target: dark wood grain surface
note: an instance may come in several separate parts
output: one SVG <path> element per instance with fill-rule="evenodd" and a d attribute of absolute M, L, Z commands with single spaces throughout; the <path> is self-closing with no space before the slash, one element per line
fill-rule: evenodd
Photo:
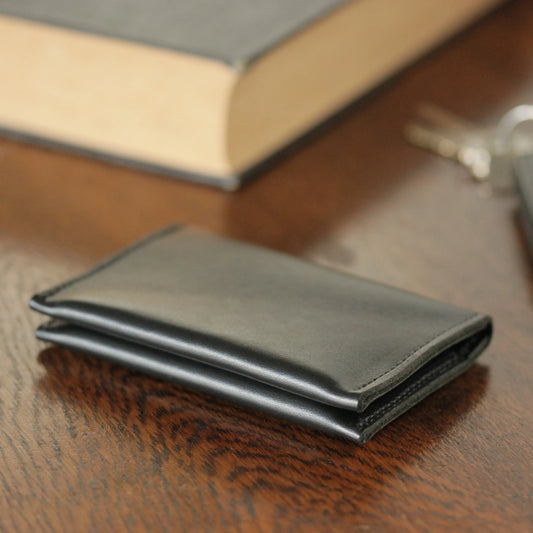
<path fill-rule="evenodd" d="M 523 0 L 510 3 L 425 59 L 349 111 L 333 125 L 236 194 L 231 194 L 0 139 L 0 530 L 5 531 L 331 531 L 531 531 L 533 527 L 533 285 L 533 267 L 515 216 L 514 196 L 488 197 L 468 180 L 462 168 L 406 145 L 401 131 L 418 101 L 431 100 L 488 125 L 510 106 L 533 101 L 533 2 Z M 493 344 L 472 369 L 387 427 L 364 447 L 270 417 L 62 349 L 37 343 L 32 330 L 42 319 L 28 310 L 27 299 L 34 293 L 79 272 L 137 238 L 176 220 L 287 252 L 346 271 L 491 314 L 496 324 Z"/>

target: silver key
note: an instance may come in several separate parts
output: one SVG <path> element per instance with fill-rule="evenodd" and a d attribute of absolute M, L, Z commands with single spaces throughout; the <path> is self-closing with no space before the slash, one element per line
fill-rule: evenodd
<path fill-rule="evenodd" d="M 488 181 L 495 190 L 506 190 L 513 187 L 513 160 L 518 154 L 533 153 L 533 131 L 528 136 L 518 129 L 524 122 L 533 121 L 533 106 L 524 105 L 515 107 L 506 113 L 495 128 L 481 128 L 470 122 L 461 118 L 446 110 L 430 104 L 424 104 L 419 107 L 416 120 L 407 125 L 405 134 L 408 140 L 415 145 L 432 151 L 444 157 L 453 159 L 467 167 L 473 178 L 479 181 Z"/>
<path fill-rule="evenodd" d="M 490 161 L 491 157 L 490 150 L 491 136 L 488 130 L 483 129 L 468 121 L 442 108 L 427 103 L 419 106 L 416 120 L 408 124 L 405 131 L 406 139 L 417 146 L 431 151 L 446 158 L 453 159 L 467 168 L 475 179 L 482 180 L 486 178 L 490 171 Z"/>

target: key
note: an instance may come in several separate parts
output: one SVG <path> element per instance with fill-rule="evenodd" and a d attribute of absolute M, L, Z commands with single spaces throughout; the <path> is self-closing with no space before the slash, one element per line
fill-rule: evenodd
<path fill-rule="evenodd" d="M 407 125 L 405 132 L 407 140 L 416 146 L 432 151 L 440 156 L 454 160 L 466 167 L 474 178 L 480 180 L 486 179 L 490 172 L 490 145 L 492 134 L 470 122 L 444 109 L 431 104 L 426 103 L 419 106 L 416 119 Z"/>
<path fill-rule="evenodd" d="M 438 107 L 425 105 L 419 108 L 417 120 L 407 125 L 405 133 L 408 140 L 415 145 L 432 151 L 444 157 L 453 159 L 466 166 L 477 180 L 489 182 L 491 190 L 501 191 L 515 189 L 518 197 L 519 211 L 519 220 L 525 235 L 531 258 L 533 258 L 533 127 L 527 135 L 523 128 L 526 123 L 533 126 L 533 105 L 516 106 L 504 114 L 494 129 L 479 129 L 473 124 Z"/>
<path fill-rule="evenodd" d="M 406 126 L 406 137 L 412 144 L 432 151 L 444 157 L 453 159 L 467 167 L 472 177 L 478 181 L 488 181 L 492 189 L 499 191 L 505 191 L 514 187 L 513 161 L 516 156 L 524 153 L 533 152 L 533 135 L 525 135 L 517 130 L 524 122 L 533 121 L 533 106 L 524 105 L 513 108 L 504 115 L 495 128 L 482 128 L 444 109 L 425 103 L 418 110 L 417 119 Z"/>

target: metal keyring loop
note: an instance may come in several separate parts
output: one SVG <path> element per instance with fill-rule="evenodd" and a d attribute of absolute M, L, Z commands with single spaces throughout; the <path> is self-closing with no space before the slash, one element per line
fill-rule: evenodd
<path fill-rule="evenodd" d="M 506 112 L 500 120 L 497 126 L 494 141 L 494 148 L 495 152 L 512 154 L 513 152 L 512 139 L 517 127 L 526 122 L 533 121 L 533 105 L 527 105 L 523 104 L 515 107 Z"/>

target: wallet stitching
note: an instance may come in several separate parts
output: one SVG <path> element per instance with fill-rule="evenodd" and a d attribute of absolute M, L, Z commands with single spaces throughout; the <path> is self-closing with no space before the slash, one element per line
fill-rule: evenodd
<path fill-rule="evenodd" d="M 357 424 L 361 428 L 369 427 L 373 422 L 381 418 L 383 414 L 389 412 L 401 403 L 407 398 L 411 397 L 413 393 L 418 391 L 433 381 L 438 377 L 444 375 L 449 370 L 457 366 L 456 360 L 459 356 L 455 356 L 442 363 L 430 372 L 422 377 L 416 382 L 407 387 L 401 394 L 389 403 L 383 406 L 367 417 L 360 419 Z"/>
<path fill-rule="evenodd" d="M 450 331 L 461 326 L 475 317 L 480 315 L 477 313 L 473 313 L 458 323 L 450 327 L 439 333 L 430 339 L 425 341 L 415 348 L 407 355 L 395 364 L 395 365 L 376 377 L 373 378 L 369 381 L 358 387 L 359 390 L 364 388 L 379 380 L 381 378 L 392 372 L 422 348 L 428 344 L 429 344 Z"/>
<path fill-rule="evenodd" d="M 383 414 L 389 412 L 413 394 L 422 389 L 437 378 L 444 375 L 449 371 L 456 368 L 461 364 L 466 364 L 471 359 L 471 355 L 482 342 L 482 340 L 476 342 L 474 348 L 472 345 L 472 339 L 468 340 L 466 346 L 455 347 L 454 353 L 447 359 L 438 365 L 428 373 L 422 376 L 416 381 L 409 386 L 390 402 L 377 409 L 374 413 L 362 418 L 357 422 L 357 426 L 361 429 L 365 429 L 372 425 L 375 421 L 381 418 Z"/>
<path fill-rule="evenodd" d="M 183 226 L 177 225 L 173 225 L 162 230 L 145 238 L 126 248 L 88 271 L 65 282 L 39 294 L 40 298 L 45 299 L 55 295 L 62 290 L 69 287 L 78 282 L 80 282 L 102 271 L 140 248 L 156 240 L 183 228 Z"/>

